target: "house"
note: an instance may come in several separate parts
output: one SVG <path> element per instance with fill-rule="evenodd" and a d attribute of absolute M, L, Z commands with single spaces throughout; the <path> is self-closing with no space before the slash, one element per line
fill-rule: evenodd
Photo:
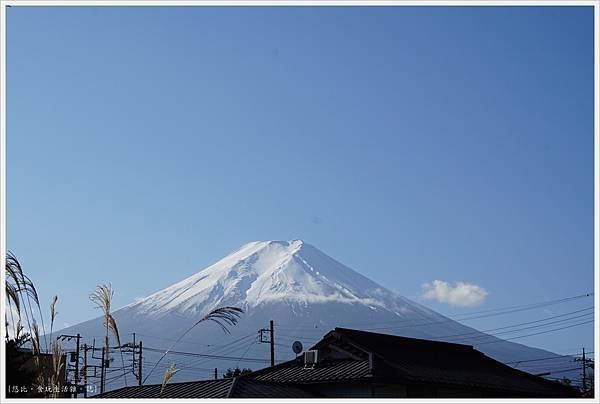
<path fill-rule="evenodd" d="M 191 398 L 227 397 L 298 398 L 323 397 L 334 398 L 397 398 L 401 397 L 418 398 L 553 398 L 578 397 L 578 392 L 574 389 L 510 367 L 491 358 L 476 350 L 472 346 L 389 335 L 342 328 L 336 328 L 325 335 L 322 340 L 296 359 L 263 369 L 232 379 L 212 380 L 169 384 L 160 395 L 160 385 L 151 385 L 118 389 L 95 397 L 110 398 L 138 397 Z"/>
<path fill-rule="evenodd" d="M 342 328 L 336 328 L 311 348 L 309 363 L 306 352 L 303 357 L 252 373 L 247 376 L 257 380 L 296 385 L 310 392 L 327 397 L 416 397 L 460 398 L 467 397 L 490 398 L 577 397 L 578 393 L 574 389 L 513 368 L 497 361 L 476 350 L 472 346 L 389 335 Z"/>

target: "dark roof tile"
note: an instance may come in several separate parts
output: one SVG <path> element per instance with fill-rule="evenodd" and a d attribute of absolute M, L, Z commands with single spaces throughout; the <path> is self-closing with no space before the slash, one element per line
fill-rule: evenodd
<path fill-rule="evenodd" d="M 140 386 L 124 387 L 97 395 L 95 398 L 196 398 L 200 397 L 207 398 L 226 398 L 232 383 L 233 379 L 219 379 L 217 380 L 210 380 L 167 384 L 162 394 L 160 393 L 161 385 L 157 384 Z"/>
<path fill-rule="evenodd" d="M 306 398 L 315 397 L 315 395 L 297 386 L 268 382 L 242 377 L 232 379 L 221 379 L 167 384 L 162 394 L 160 392 L 161 384 L 126 387 L 103 393 L 93 398 Z"/>
<path fill-rule="evenodd" d="M 277 365 L 277 366 L 256 371 L 247 376 L 259 380 L 286 383 L 301 383 L 318 381 L 318 382 L 339 380 L 356 379 L 369 377 L 369 365 L 368 361 L 345 360 L 337 361 L 326 361 L 317 363 L 314 367 L 305 367 L 301 361 L 294 360 Z"/>

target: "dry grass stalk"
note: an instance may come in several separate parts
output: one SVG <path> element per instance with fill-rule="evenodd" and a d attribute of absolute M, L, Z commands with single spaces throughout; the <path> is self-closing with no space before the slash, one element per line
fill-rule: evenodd
<path fill-rule="evenodd" d="M 24 328 L 19 320 L 16 325 L 15 330 L 15 341 L 20 340 L 22 336 L 21 332 L 22 333 L 24 329 Z"/>
<path fill-rule="evenodd" d="M 40 339 L 39 328 L 35 320 L 33 320 L 31 337 L 32 351 L 33 356 L 39 356 L 40 352 Z"/>
<path fill-rule="evenodd" d="M 62 354 L 62 349 L 60 345 L 56 342 L 53 343 L 52 360 L 52 371 L 50 379 L 50 385 L 52 388 L 51 398 L 57 398 L 61 387 L 61 372 L 63 367 Z"/>
<path fill-rule="evenodd" d="M 229 334 L 230 332 L 227 326 L 235 326 L 237 323 L 241 314 L 244 313 L 242 309 L 235 307 L 225 306 L 227 307 L 221 307 L 213 310 L 193 325 L 186 333 L 202 322 L 206 321 L 210 321 L 214 322 L 219 325 L 224 332 Z"/>
<path fill-rule="evenodd" d="M 125 370 L 124 358 L 122 353 L 119 332 L 115 319 L 111 314 L 111 308 L 114 291 L 110 283 L 107 285 L 98 285 L 95 290 L 89 296 L 90 300 L 99 308 L 103 311 L 104 317 L 104 326 L 106 327 L 105 342 L 105 351 L 108 358 L 109 350 L 109 330 L 113 333 L 117 340 L 122 361 L 123 376 L 127 387 L 127 373 Z"/>
<path fill-rule="evenodd" d="M 46 349 L 48 352 L 48 346 L 44 324 L 44 320 L 41 312 L 38 295 L 34 285 L 30 278 L 25 275 L 19 262 L 15 256 L 10 252 L 7 253 L 5 264 L 5 270 L 6 276 L 5 289 L 9 306 L 15 305 L 19 319 L 21 319 L 24 313 L 29 333 L 32 333 L 35 314 L 32 308 L 31 299 L 33 301 L 38 311 L 42 326 Z"/>
<path fill-rule="evenodd" d="M 178 368 L 177 370 L 175 364 L 171 364 L 169 368 L 166 371 L 164 375 L 161 387 L 160 394 L 162 395 L 165 388 L 167 384 L 170 380 L 179 370 Z"/>
<path fill-rule="evenodd" d="M 16 286 L 13 284 L 9 283 L 8 279 L 7 279 L 5 288 L 8 301 L 9 306 L 10 305 L 14 304 L 16 309 L 17 315 L 19 315 L 20 317 L 21 311 L 20 302 L 18 294 L 18 290 Z"/>
<path fill-rule="evenodd" d="M 50 305 L 51 326 L 50 329 L 50 335 L 52 338 L 53 329 L 53 325 L 56 317 L 58 313 L 56 309 L 56 305 L 58 300 L 58 296 L 56 295 L 55 295 Z"/>
<path fill-rule="evenodd" d="M 114 295 L 111 284 L 107 285 L 98 285 L 94 291 L 89 296 L 90 300 L 99 308 L 102 309 L 105 316 L 110 313 L 111 309 L 112 299 Z"/>
<path fill-rule="evenodd" d="M 8 307 L 5 311 L 5 315 L 6 337 L 7 341 L 11 339 L 10 336 L 12 330 L 14 340 L 17 341 L 21 335 L 24 328 L 21 322 L 20 314 L 17 313 L 17 318 L 15 321 L 14 311 L 10 300 L 7 296 L 8 303 Z M 10 322 L 8 321 L 8 317 L 7 312 L 10 316 Z M 12 324 L 13 328 L 11 331 L 9 326 Z"/>
<path fill-rule="evenodd" d="M 109 330 L 113 333 L 117 340 L 119 346 L 120 345 L 121 345 L 118 327 L 114 318 L 110 313 L 106 318 L 107 324 L 105 321 L 105 326 L 107 325 Z"/>
<path fill-rule="evenodd" d="M 108 323 L 108 327 L 113 333 L 117 340 L 117 345 L 118 343 L 122 364 L 123 374 L 124 378 L 125 386 L 127 386 L 127 373 L 125 370 L 125 366 L 124 359 L 122 351 L 120 337 L 118 328 L 115 320 L 113 316 L 109 313 L 106 319 Z"/>
<path fill-rule="evenodd" d="M 20 265 L 17 259 L 9 252 L 6 257 L 5 268 L 6 277 L 5 288 L 9 304 L 14 304 L 18 315 L 21 316 L 21 304 L 20 293 L 22 290 L 21 286 L 23 273 Z"/>
<path fill-rule="evenodd" d="M 104 341 L 104 347 L 108 360 L 109 346 L 109 322 L 108 317 L 110 316 L 110 312 L 113 294 L 112 287 L 109 283 L 109 285 L 97 285 L 96 290 L 89 295 L 89 299 L 96 305 L 96 308 L 100 308 L 103 312 L 104 316 L 104 322 L 106 330 Z M 103 367 L 102 371 L 105 371 Z"/>

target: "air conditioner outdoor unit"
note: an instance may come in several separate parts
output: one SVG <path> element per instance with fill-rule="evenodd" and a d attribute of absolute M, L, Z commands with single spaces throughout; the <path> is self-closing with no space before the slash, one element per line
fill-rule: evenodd
<path fill-rule="evenodd" d="M 304 352 L 304 364 L 307 365 L 311 366 L 317 363 L 318 359 L 318 350 L 308 350 Z"/>

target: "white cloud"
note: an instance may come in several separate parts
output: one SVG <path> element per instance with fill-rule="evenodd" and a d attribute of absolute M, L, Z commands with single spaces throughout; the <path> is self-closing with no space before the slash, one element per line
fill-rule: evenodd
<path fill-rule="evenodd" d="M 437 280 L 432 281 L 434 282 L 422 284 L 423 292 L 422 297 L 454 306 L 469 307 L 480 305 L 484 301 L 488 294 L 486 290 L 478 285 L 461 282 L 457 282 L 454 286 L 445 281 Z"/>

